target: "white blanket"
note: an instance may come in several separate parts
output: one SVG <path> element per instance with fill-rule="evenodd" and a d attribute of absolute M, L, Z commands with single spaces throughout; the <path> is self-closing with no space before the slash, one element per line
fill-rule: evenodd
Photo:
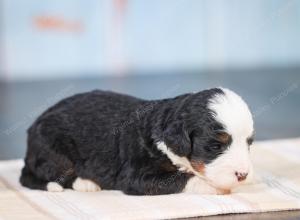
<path fill-rule="evenodd" d="M 267 141 L 254 144 L 252 148 L 252 154 L 256 175 L 254 183 L 249 185 L 244 185 L 234 190 L 232 194 L 228 195 L 213 195 L 179 194 L 156 196 L 129 196 L 117 191 L 104 191 L 87 193 L 77 192 L 71 190 L 67 190 L 63 192 L 56 193 L 34 190 L 30 190 L 21 186 L 18 181 L 20 174 L 20 170 L 23 165 L 22 160 L 6 161 L 0 162 L 0 219 L 61 219 L 65 220 L 70 219 L 158 219 L 192 217 L 232 213 L 261 212 L 287 210 L 300 209 L 300 139 L 291 139 L 289 140 Z"/>

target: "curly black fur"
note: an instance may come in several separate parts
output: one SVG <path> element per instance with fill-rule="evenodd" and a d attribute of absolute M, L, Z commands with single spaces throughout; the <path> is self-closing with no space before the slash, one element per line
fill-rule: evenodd
<path fill-rule="evenodd" d="M 73 181 L 78 177 L 91 180 L 100 185 L 102 189 L 122 190 L 126 194 L 147 195 L 178 193 L 182 191 L 192 174 L 181 172 L 171 162 L 157 147 L 156 143 L 162 141 L 177 155 L 208 163 L 217 157 L 222 152 L 223 148 L 209 148 L 215 143 L 211 133 L 223 129 L 221 125 L 212 118 L 213 112 L 208 110 L 207 105 L 210 99 L 217 94 L 222 94 L 223 90 L 215 88 L 192 94 L 186 94 L 173 98 L 160 100 L 148 101 L 125 95 L 104 91 L 94 91 L 75 95 L 65 99 L 50 108 L 39 117 L 28 130 L 28 147 L 20 181 L 26 187 L 45 190 L 48 182 L 56 181 L 65 188 L 71 188 Z"/>

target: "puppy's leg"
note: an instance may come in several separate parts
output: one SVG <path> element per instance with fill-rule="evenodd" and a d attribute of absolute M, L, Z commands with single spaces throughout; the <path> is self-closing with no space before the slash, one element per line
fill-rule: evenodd
<path fill-rule="evenodd" d="M 154 195 L 169 194 L 185 192 L 186 193 L 209 194 L 219 195 L 226 194 L 223 190 L 217 189 L 210 185 L 204 180 L 191 174 L 185 173 L 178 171 L 163 173 L 143 175 L 141 176 L 143 177 L 132 181 L 128 185 L 123 191 L 128 194 L 143 195 Z"/>
<path fill-rule="evenodd" d="M 53 192 L 61 192 L 65 188 L 70 188 L 70 184 L 76 176 L 75 171 L 71 162 L 64 156 L 56 153 L 52 151 L 46 151 L 33 158 L 26 158 L 24 168 L 22 169 L 22 173 L 20 179 L 21 184 L 32 189 L 38 189 L 45 190 Z"/>
<path fill-rule="evenodd" d="M 48 182 L 46 186 L 47 191 L 52 192 L 62 192 L 64 189 L 59 183 L 55 182 Z"/>
<path fill-rule="evenodd" d="M 222 191 L 217 189 L 210 185 L 204 180 L 199 178 L 200 177 L 194 176 L 187 181 L 187 182 L 184 189 L 183 188 L 183 192 L 190 193 L 208 194 L 226 194 Z"/>
<path fill-rule="evenodd" d="M 30 171 L 30 169 L 25 164 L 25 167 L 23 167 L 20 178 L 20 182 L 22 185 L 32 189 L 47 190 L 47 185 L 48 181 L 42 180 L 36 177 L 36 175 Z"/>
<path fill-rule="evenodd" d="M 96 183 L 92 181 L 87 179 L 83 179 L 79 177 L 78 176 L 74 182 L 73 181 L 72 187 L 74 190 L 82 192 L 93 192 L 101 190 L 100 186 L 96 184 Z"/>

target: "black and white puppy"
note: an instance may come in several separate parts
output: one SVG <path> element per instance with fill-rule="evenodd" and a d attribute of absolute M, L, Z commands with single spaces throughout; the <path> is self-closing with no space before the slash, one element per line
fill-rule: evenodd
<path fill-rule="evenodd" d="M 247 105 L 240 96 L 230 90 L 222 88 L 214 88 L 196 93 L 186 94 L 168 99 L 148 101 L 125 95 L 103 91 L 95 91 L 75 95 L 65 99 L 50 108 L 39 117 L 28 130 L 28 147 L 20 181 L 23 185 L 32 189 L 38 189 L 52 191 L 61 191 L 65 188 L 71 188 L 78 191 L 96 191 L 101 189 L 114 190 L 120 190 L 127 194 L 142 195 L 153 195 L 186 192 L 209 194 L 218 194 L 229 193 L 232 188 L 245 181 L 252 174 L 252 168 L 249 156 L 249 147 L 253 140 L 253 123 L 252 116 Z"/>

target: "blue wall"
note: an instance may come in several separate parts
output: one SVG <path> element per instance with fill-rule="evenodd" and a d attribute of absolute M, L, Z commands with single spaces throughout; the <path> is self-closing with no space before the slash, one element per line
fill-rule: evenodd
<path fill-rule="evenodd" d="M 3 58 L 1 68 L 2 78 L 9 79 L 28 79 L 91 75 L 113 73 L 118 74 L 136 70 L 202 69 L 235 68 L 257 68 L 267 66 L 273 67 L 298 65 L 300 58 L 300 1 L 274 0 L 249 0 L 245 1 L 229 0 L 153 0 L 149 1 L 143 0 L 51 0 L 47 1 L 31 0 L 22 1 L 18 0 L 0 0 L 1 4 L 2 23 L 1 54 Z"/>

